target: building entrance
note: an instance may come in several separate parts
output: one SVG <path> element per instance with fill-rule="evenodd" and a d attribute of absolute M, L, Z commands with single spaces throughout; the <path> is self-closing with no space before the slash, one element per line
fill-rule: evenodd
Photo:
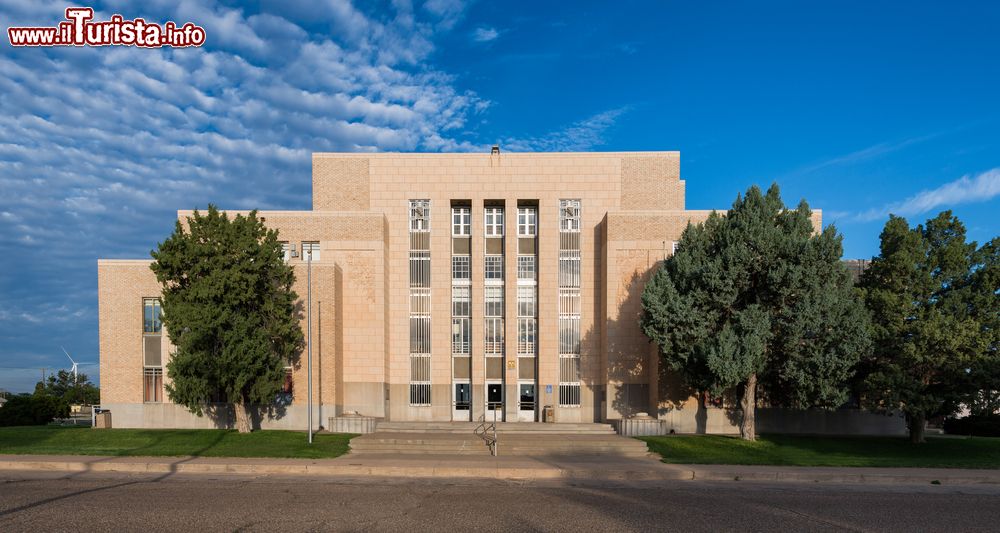
<path fill-rule="evenodd" d="M 518 420 L 524 422 L 533 422 L 537 420 L 536 416 L 537 410 L 536 391 L 536 387 L 534 383 L 525 383 L 523 382 L 518 384 Z"/>
<path fill-rule="evenodd" d="M 471 421 L 471 383 L 454 383 L 453 388 L 453 421 Z"/>
<path fill-rule="evenodd" d="M 504 406 L 503 391 L 503 383 L 486 383 L 486 403 L 485 420 L 489 422 L 493 421 L 494 411 L 496 411 L 496 421 L 503 421 L 503 410 Z"/>

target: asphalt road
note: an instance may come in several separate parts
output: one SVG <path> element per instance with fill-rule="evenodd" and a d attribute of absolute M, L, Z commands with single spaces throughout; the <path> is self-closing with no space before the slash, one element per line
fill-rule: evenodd
<path fill-rule="evenodd" d="M 213 477 L 195 475 L 147 476 L 104 474 L 73 475 L 27 472 L 0 472 L 0 531 L 319 531 L 336 530 L 409 531 L 744 531 L 997 531 L 1000 526 L 1000 486 L 851 486 L 831 484 L 762 484 L 743 482 L 574 483 L 564 484 L 461 480 L 449 481 L 435 480 Z"/>

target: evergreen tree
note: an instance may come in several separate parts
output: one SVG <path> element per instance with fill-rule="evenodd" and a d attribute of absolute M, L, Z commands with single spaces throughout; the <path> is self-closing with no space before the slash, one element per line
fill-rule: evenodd
<path fill-rule="evenodd" d="M 100 402 L 100 390 L 92 384 L 86 374 L 78 374 L 65 370 L 60 370 L 55 374 L 49 375 L 44 387 L 47 394 L 64 400 L 70 404 L 83 404 L 92 405 Z"/>
<path fill-rule="evenodd" d="M 876 407 L 888 410 L 901 409 L 906 416 L 912 442 L 923 442 L 926 419 L 956 412 L 962 403 L 973 403 L 978 394 L 998 388 L 988 381 L 997 368 L 997 349 L 1000 306 L 1000 291 L 996 240 L 977 250 L 975 242 L 966 242 L 965 226 L 948 210 L 923 224 L 911 229 L 904 218 L 891 215 L 881 234 L 880 254 L 862 276 L 861 283 L 872 319 L 872 331 L 875 347 L 871 360 L 866 361 L 865 389 L 867 401 Z"/>
<path fill-rule="evenodd" d="M 166 367 L 169 380 L 166 390 L 172 400 L 201 416 L 213 399 L 219 398 L 233 405 L 236 413 L 237 430 L 251 432 L 250 406 L 271 406 L 282 388 L 286 365 L 296 360 L 303 346 L 303 337 L 296 308 L 297 295 L 291 289 L 294 277 L 291 267 L 285 263 L 276 231 L 267 229 L 254 212 L 231 219 L 211 205 L 203 217 L 197 210 L 187 220 L 187 230 L 178 220 L 173 234 L 151 254 L 155 260 L 151 267 L 163 287 L 163 323 L 176 350 Z"/>
<path fill-rule="evenodd" d="M 703 223 L 686 227 L 677 250 L 652 277 L 641 296 L 644 310 L 641 327 L 656 345 L 667 368 L 679 371 L 689 386 L 716 394 L 736 388 L 743 416 L 739 427 L 744 440 L 755 440 L 755 411 L 758 390 L 774 405 L 797 407 L 837 407 L 847 399 L 847 384 L 861 355 L 869 349 L 867 317 L 855 291 L 849 271 L 841 264 L 842 238 L 832 227 L 816 234 L 811 221 L 811 210 L 803 200 L 795 210 L 786 209 L 775 184 L 764 195 L 756 185 L 735 200 L 731 210 L 724 214 L 714 213 Z"/>

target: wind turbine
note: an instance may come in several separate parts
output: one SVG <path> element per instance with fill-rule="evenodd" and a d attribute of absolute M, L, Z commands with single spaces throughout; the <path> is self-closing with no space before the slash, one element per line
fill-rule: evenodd
<path fill-rule="evenodd" d="M 71 370 L 74 376 L 74 383 L 76 382 L 78 366 L 78 363 L 74 361 L 67 351 L 66 351 L 64 347 L 60 346 L 61 349 L 67 357 L 68 357 L 72 364 L 72 368 Z"/>
<path fill-rule="evenodd" d="M 65 349 L 64 347 L 60 346 L 65 355 L 68 357 L 72 364 L 71 370 L 74 376 L 74 384 L 76 384 L 78 380 L 77 379 L 78 367 L 81 363 L 77 363 L 70 355 Z M 95 363 L 82 363 L 84 365 L 91 365 Z"/>

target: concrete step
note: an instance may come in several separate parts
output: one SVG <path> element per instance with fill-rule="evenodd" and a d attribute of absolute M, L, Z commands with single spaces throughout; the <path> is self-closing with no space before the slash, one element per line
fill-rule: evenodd
<path fill-rule="evenodd" d="M 615 434 L 613 427 L 608 424 L 582 423 L 548 424 L 515 422 L 497 422 L 497 434 L 595 434 L 606 435 Z M 441 433 L 464 434 L 472 433 L 481 424 L 474 422 L 379 422 L 376 428 L 376 433 L 388 432 L 397 433 L 405 432 L 412 433 Z"/>
<path fill-rule="evenodd" d="M 550 455 L 600 455 L 638 457 L 645 457 L 648 451 L 644 442 L 611 434 L 593 434 L 510 433 L 497 435 L 500 448 L 507 455 L 539 456 Z M 449 454 L 472 455 L 489 455 L 489 448 L 481 437 L 470 433 L 460 434 L 445 432 L 430 432 L 420 433 L 401 431 L 388 432 L 378 432 L 357 437 L 351 441 L 352 453 L 445 455 Z"/>

